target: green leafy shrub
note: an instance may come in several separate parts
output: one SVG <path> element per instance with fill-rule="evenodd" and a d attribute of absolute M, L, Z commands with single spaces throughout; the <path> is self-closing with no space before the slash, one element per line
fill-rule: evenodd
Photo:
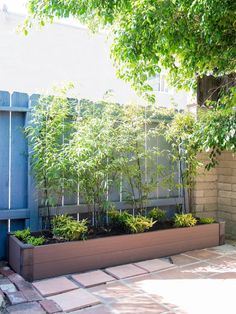
<path fill-rule="evenodd" d="M 191 213 L 187 213 L 189 214 L 175 214 L 174 222 L 174 226 L 177 227 L 191 227 L 195 225 L 196 225 L 197 221 L 198 220 L 194 217 L 193 217 Z"/>
<path fill-rule="evenodd" d="M 134 216 L 130 215 L 126 221 L 126 227 L 130 233 L 140 233 L 150 229 L 156 222 L 151 218 L 146 217 L 141 215 Z"/>
<path fill-rule="evenodd" d="M 31 235 L 31 232 L 29 228 L 22 230 L 18 230 L 14 232 L 14 234 L 18 239 L 27 244 L 30 244 L 34 246 L 38 246 L 44 244 L 45 242 L 45 238 L 43 237 L 36 237 Z"/>
<path fill-rule="evenodd" d="M 27 242 L 27 237 L 28 239 L 31 235 L 31 233 L 29 228 L 22 230 L 18 230 L 14 232 L 15 237 L 16 237 L 20 240 L 24 242 Z"/>
<path fill-rule="evenodd" d="M 116 210 L 111 210 L 109 213 L 110 222 L 114 227 L 124 231 L 128 233 L 141 233 L 151 228 L 156 222 L 151 218 L 146 217 L 141 215 L 134 216 L 130 214 L 126 211 L 120 212 Z"/>
<path fill-rule="evenodd" d="M 199 221 L 201 224 L 211 224 L 215 222 L 215 219 L 212 217 L 202 217 L 204 218 L 200 218 Z"/>
<path fill-rule="evenodd" d="M 45 238 L 43 237 L 39 237 L 31 236 L 27 238 L 27 244 L 30 244 L 34 246 L 39 246 L 44 244 L 45 242 Z"/>
<path fill-rule="evenodd" d="M 166 218 L 166 211 L 159 208 L 153 208 L 148 214 L 148 218 L 152 218 L 153 220 L 162 221 Z"/>
<path fill-rule="evenodd" d="M 52 220 L 52 231 L 54 236 L 66 240 L 70 241 L 77 240 L 81 240 L 86 239 L 88 231 L 87 222 L 86 218 L 80 221 L 77 221 L 73 219 L 73 218 L 67 215 L 56 215 Z"/>

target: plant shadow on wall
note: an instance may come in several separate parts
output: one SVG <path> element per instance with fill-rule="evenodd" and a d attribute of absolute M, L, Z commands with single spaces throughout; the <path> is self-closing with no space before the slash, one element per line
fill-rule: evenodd
<path fill-rule="evenodd" d="M 80 197 L 87 206 L 89 214 L 86 221 L 81 221 L 79 226 L 68 218 L 61 218 L 65 223 L 67 229 L 82 230 L 86 225 L 93 226 L 91 232 L 98 235 L 101 229 L 108 233 L 124 231 L 129 232 L 138 232 L 161 228 L 162 219 L 161 212 L 156 212 L 148 207 L 148 200 L 152 197 L 152 193 L 159 187 L 172 191 L 181 190 L 189 194 L 189 198 L 185 198 L 184 206 L 177 207 L 177 211 L 184 213 L 187 207 L 187 200 L 191 198 L 191 192 L 199 163 L 196 158 L 198 151 L 205 149 L 199 137 L 199 132 L 206 136 L 210 126 L 206 123 L 210 112 L 197 120 L 189 113 L 177 113 L 173 110 L 164 110 L 153 106 L 121 105 L 103 101 L 96 103 L 86 100 L 77 101 L 66 97 L 69 88 L 65 87 L 58 96 L 42 96 L 32 110 L 32 124 L 26 128 L 26 135 L 32 148 L 31 159 L 31 164 L 39 192 L 42 207 L 47 208 L 47 214 L 44 220 L 44 229 L 53 229 L 55 221 L 50 214 L 52 207 L 58 207 L 58 213 L 65 197 L 79 193 Z M 132 207 L 132 214 L 127 210 L 122 214 L 117 212 L 108 196 L 115 189 L 120 191 L 123 199 L 127 204 L 127 209 Z M 110 227 L 115 216 L 117 221 L 124 220 L 127 222 L 118 230 Z M 165 142 L 165 148 L 161 148 L 156 145 L 150 145 L 151 141 L 159 139 Z M 164 165 L 158 161 L 164 159 L 169 162 Z M 172 220 L 169 226 L 175 225 Z"/>

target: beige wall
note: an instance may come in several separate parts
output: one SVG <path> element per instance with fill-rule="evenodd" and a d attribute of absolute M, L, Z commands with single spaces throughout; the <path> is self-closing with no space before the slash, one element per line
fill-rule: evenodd
<path fill-rule="evenodd" d="M 199 174 L 196 179 L 196 184 L 193 193 L 192 204 L 193 212 L 194 210 L 199 217 L 207 216 L 212 216 L 226 221 L 226 232 L 228 236 L 236 238 L 236 156 L 229 152 L 224 152 L 219 158 L 219 165 L 214 169 L 209 172 L 204 170 L 204 166 L 199 170 Z M 207 154 L 202 154 L 199 157 L 205 164 L 207 159 Z"/>
<path fill-rule="evenodd" d="M 42 93 L 50 89 L 54 85 L 70 81 L 74 82 L 78 89 L 80 95 L 74 95 L 80 98 L 86 98 L 97 101 L 103 98 L 105 93 L 109 90 L 114 91 L 114 101 L 125 103 L 134 102 L 141 103 L 145 102 L 132 89 L 129 84 L 117 78 L 113 62 L 110 58 L 110 44 L 107 39 L 107 35 L 103 33 L 96 34 L 92 34 L 85 28 L 56 23 L 47 25 L 40 30 L 36 29 L 31 29 L 28 36 L 16 33 L 16 27 L 24 22 L 24 16 L 10 13 L 6 15 L 0 13 L 0 49 L 1 53 L 0 62 L 0 90 L 15 91 L 25 92 L 29 94 L 36 93 Z M 188 102 L 188 94 L 184 91 L 177 92 L 171 88 L 168 93 L 160 92 L 156 92 L 156 96 L 157 104 L 163 107 L 169 107 L 173 104 L 177 104 L 179 109 L 185 109 Z"/>

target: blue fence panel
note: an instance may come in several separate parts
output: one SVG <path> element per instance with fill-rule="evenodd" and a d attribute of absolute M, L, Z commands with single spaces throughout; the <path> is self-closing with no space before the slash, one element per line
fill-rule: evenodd
<path fill-rule="evenodd" d="M 25 226 L 29 226 L 33 230 L 38 229 L 38 216 L 37 195 L 34 182 L 30 173 L 28 144 L 24 134 L 24 128 L 30 117 L 29 112 L 29 98 L 28 94 L 15 92 L 11 96 L 8 92 L 0 91 L 0 259 L 6 258 L 6 246 L 7 232 L 25 228 Z"/>
<path fill-rule="evenodd" d="M 27 203 L 27 187 L 28 161 L 27 142 L 25 137 L 23 133 L 23 129 L 25 124 L 25 113 L 18 112 L 14 112 L 12 115 L 11 124 L 12 128 L 11 141 L 11 198 L 11 209 L 23 208 L 27 208 L 28 204 Z"/>
<path fill-rule="evenodd" d="M 9 189 L 9 114 L 5 112 L 0 112 L 0 210 L 3 209 L 8 209 Z"/>

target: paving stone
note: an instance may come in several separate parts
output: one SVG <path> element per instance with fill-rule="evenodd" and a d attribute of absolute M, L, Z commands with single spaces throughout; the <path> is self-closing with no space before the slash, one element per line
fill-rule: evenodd
<path fill-rule="evenodd" d="M 62 310 L 59 305 L 54 302 L 53 300 L 49 300 L 45 299 L 46 300 L 43 300 L 39 302 L 42 307 L 47 313 L 52 314 L 62 312 Z"/>
<path fill-rule="evenodd" d="M 11 274 L 9 277 L 8 275 L 9 278 L 13 283 L 18 282 L 24 280 L 24 278 L 18 274 L 16 273 Z"/>
<path fill-rule="evenodd" d="M 236 276 L 236 272 L 221 272 L 223 273 L 218 273 L 210 277 L 212 279 L 229 279 L 233 282 L 235 282 Z M 226 294 L 226 291 L 225 292 Z"/>
<path fill-rule="evenodd" d="M 1 309 L 4 307 L 5 303 L 4 293 L 0 290 L 0 312 L 1 314 Z"/>
<path fill-rule="evenodd" d="M 149 272 L 153 272 L 169 268 L 170 268 L 175 266 L 169 262 L 159 259 L 151 259 L 153 260 L 148 260 L 136 263 L 133 264 Z"/>
<path fill-rule="evenodd" d="M 183 254 L 178 254 L 180 255 L 175 255 L 170 257 L 174 265 L 181 266 L 187 265 L 192 263 L 199 262 L 199 260 L 193 257 L 188 256 Z"/>
<path fill-rule="evenodd" d="M 11 292 L 13 293 L 6 292 L 6 295 L 8 299 L 12 306 L 13 305 L 21 303 L 27 302 L 27 300 L 21 291 L 17 291 L 15 292 Z"/>
<path fill-rule="evenodd" d="M 99 306 L 94 306 L 80 310 L 71 312 L 71 314 L 108 314 L 115 313 L 110 309 L 104 305 L 97 305 Z"/>
<path fill-rule="evenodd" d="M 217 265 L 218 269 L 225 272 L 236 272 L 236 259 L 231 257 L 232 256 L 226 256 L 215 259 L 213 259 L 209 262 L 212 263 L 210 264 Z"/>
<path fill-rule="evenodd" d="M 154 274 L 152 275 L 152 279 L 168 279 L 172 280 L 181 279 L 199 279 L 200 277 L 198 274 L 193 271 L 189 270 L 188 272 L 183 270 L 182 268 L 176 269 L 178 268 L 172 268 L 174 269 L 170 269 L 157 273 L 159 274 Z"/>
<path fill-rule="evenodd" d="M 15 272 L 10 269 L 6 269 L 2 268 L 1 270 L 0 268 L 0 272 L 2 275 L 7 277 L 14 274 L 14 273 Z"/>
<path fill-rule="evenodd" d="M 13 292 L 17 291 L 17 290 L 15 286 L 9 279 L 5 278 L 1 279 L 0 280 L 0 289 L 4 292 L 8 291 L 9 292 Z"/>
<path fill-rule="evenodd" d="M 72 278 L 80 284 L 85 287 L 89 287 L 97 285 L 106 283 L 107 282 L 113 281 L 115 280 L 114 277 L 112 277 L 104 272 L 100 270 L 95 270 L 97 271 L 88 272 L 80 274 L 72 275 Z"/>
<path fill-rule="evenodd" d="M 227 255 L 230 256 L 232 258 L 236 259 L 236 253 L 231 254 Z"/>
<path fill-rule="evenodd" d="M 145 295 L 137 295 L 136 297 L 132 297 L 126 296 L 125 295 L 123 299 L 116 300 L 113 304 L 112 302 L 111 307 L 113 311 L 113 313 L 129 313 L 142 314 L 146 313 L 161 314 L 168 312 L 167 308 L 164 307 L 164 306 L 157 303 L 152 299 Z"/>
<path fill-rule="evenodd" d="M 120 281 L 113 281 L 115 282 L 108 283 L 105 285 L 101 285 L 90 288 L 86 291 L 88 291 L 97 297 L 104 303 L 109 303 L 113 302 L 117 299 L 120 298 L 124 298 L 125 295 L 132 294 L 132 291 L 129 286 L 126 285 Z M 132 279 L 136 278 L 136 279 L 140 277 L 132 277 Z M 126 279 L 126 280 L 130 280 L 131 278 L 130 279 Z"/>
<path fill-rule="evenodd" d="M 22 292 L 26 299 L 31 302 L 32 301 L 38 301 L 42 300 L 42 296 L 32 287 L 31 289 L 22 290 Z"/>
<path fill-rule="evenodd" d="M 61 293 L 75 289 L 78 289 L 78 286 L 70 280 L 65 277 L 55 277 L 57 278 L 53 278 L 39 281 L 33 283 L 34 287 L 44 296 L 50 296 L 56 294 Z"/>
<path fill-rule="evenodd" d="M 212 275 L 218 273 L 218 271 L 217 267 L 208 263 L 204 262 L 198 262 L 193 264 L 184 266 L 181 270 L 181 272 L 186 273 L 193 273 L 198 275 L 202 277 L 203 278 L 207 278 Z"/>
<path fill-rule="evenodd" d="M 49 297 L 48 298 L 49 300 L 53 300 L 54 301 L 61 307 L 63 311 L 71 311 L 76 310 L 90 306 L 97 304 L 101 303 L 100 302 L 97 298 L 87 291 L 83 289 L 78 289 L 71 291 Z"/>
<path fill-rule="evenodd" d="M 195 250 L 193 251 L 189 251 L 185 253 L 187 255 L 191 257 L 193 257 L 197 258 L 201 260 L 206 260 L 222 256 L 222 255 L 216 252 L 208 250 Z"/>
<path fill-rule="evenodd" d="M 31 302 L 27 303 L 24 303 L 16 305 L 11 306 L 7 308 L 7 313 L 14 314 L 46 314 L 46 313 L 40 305 L 39 303 L 35 302 Z"/>
<path fill-rule="evenodd" d="M 18 274 L 15 273 L 7 277 L 12 281 L 10 282 L 13 282 L 19 290 L 25 290 L 32 289 L 32 284 L 26 281 L 25 280 L 23 277 Z"/>
<path fill-rule="evenodd" d="M 134 276 L 141 275 L 147 273 L 147 271 L 136 266 L 132 264 L 127 264 L 119 266 L 107 268 L 104 270 L 109 274 L 113 276 L 118 279 L 121 279 Z"/>
<path fill-rule="evenodd" d="M 213 251 L 215 251 L 219 253 L 224 254 L 229 253 L 236 252 L 236 248 L 234 246 L 227 244 L 223 245 L 210 248 L 208 248 L 208 250 Z"/>

